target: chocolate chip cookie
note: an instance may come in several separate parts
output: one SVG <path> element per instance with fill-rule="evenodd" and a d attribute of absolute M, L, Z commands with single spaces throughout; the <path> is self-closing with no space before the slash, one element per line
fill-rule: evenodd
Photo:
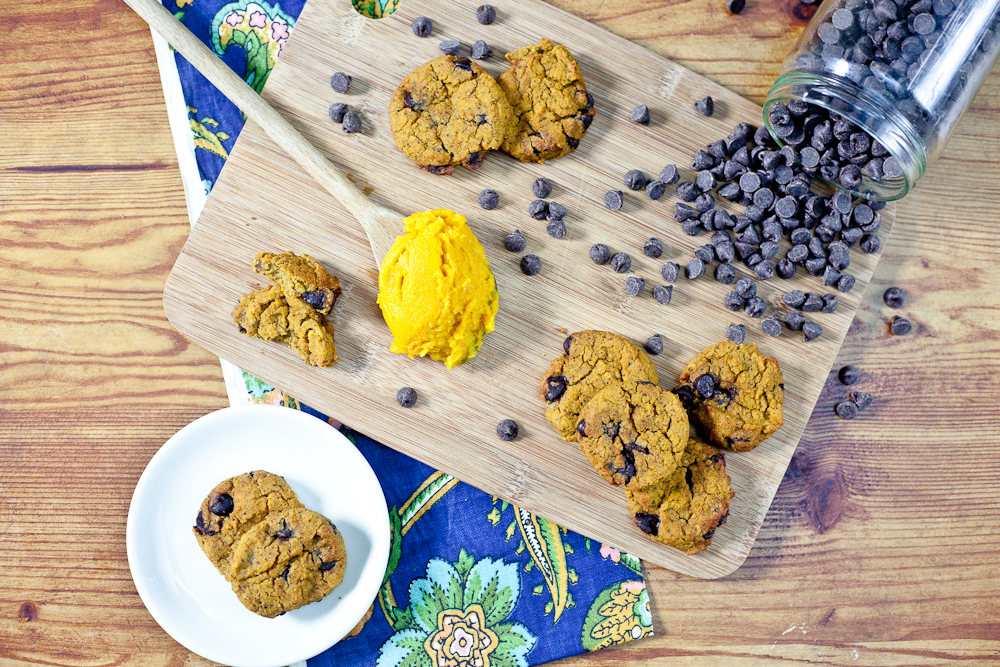
<path fill-rule="evenodd" d="M 233 477 L 220 483 L 212 490 L 201 504 L 193 530 L 199 544 L 210 560 L 223 575 L 229 576 L 232 552 L 244 533 L 272 513 L 302 506 L 295 493 L 282 477 L 263 470 L 256 470 Z"/>
<path fill-rule="evenodd" d="M 342 291 L 338 279 L 323 268 L 316 260 L 305 254 L 298 256 L 289 250 L 279 254 L 263 252 L 256 256 L 253 266 L 254 272 L 268 278 L 278 285 L 285 295 L 301 299 L 317 311 L 325 314 L 330 312 Z"/>
<path fill-rule="evenodd" d="M 319 600 L 331 592 L 343 579 L 346 566 L 346 553 L 342 536 L 333 523 L 321 514 L 306 508 L 294 508 L 270 514 L 243 535 L 233 552 L 229 579 L 238 598 L 248 609 L 262 616 L 273 618 L 288 611 Z"/>
<path fill-rule="evenodd" d="M 510 103 L 515 115 L 515 130 L 501 145 L 504 151 L 521 161 L 542 163 L 546 160 L 560 157 L 576 149 L 591 123 L 595 114 L 593 97 L 587 92 L 579 65 L 564 46 L 553 44 L 549 39 L 542 39 L 537 46 L 528 46 L 505 55 L 512 66 L 498 77 L 498 82 Z"/>
<path fill-rule="evenodd" d="M 690 362 L 680 376 L 680 385 L 674 390 L 681 399 L 693 420 L 699 424 L 710 441 L 719 446 L 741 452 L 750 451 L 783 425 L 783 378 L 776 359 L 762 355 L 755 344 L 736 344 L 726 341 L 705 349 Z"/>
<path fill-rule="evenodd" d="M 435 174 L 450 174 L 457 164 L 473 169 L 480 167 L 489 150 L 496 149 L 513 130 L 513 109 L 494 78 L 468 57 L 442 56 L 422 65 L 407 76 L 392 96 L 389 111 L 392 131 L 398 148 L 420 166 Z"/>
<path fill-rule="evenodd" d="M 297 352 L 309 365 L 327 367 L 332 366 L 337 360 L 333 326 L 314 308 L 301 299 L 286 294 L 276 285 L 249 293 L 241 298 L 231 315 L 242 333 L 268 341 L 284 343 Z"/>
<path fill-rule="evenodd" d="M 609 385 L 595 394 L 582 410 L 576 428 L 580 438 L 580 447 L 597 472 L 609 483 L 630 488 L 639 488 L 660 483 L 671 476 L 681 462 L 689 437 L 689 421 L 684 409 L 676 395 L 649 382 L 626 382 Z"/>
<path fill-rule="evenodd" d="M 669 478 L 658 484 L 634 489 L 626 487 L 627 500 L 637 526 L 652 539 L 683 551 L 690 555 L 704 551 L 708 546 L 717 528 L 724 524 L 728 515 L 730 499 L 734 496 L 725 467 L 724 454 L 692 434 L 679 466 Z"/>
<path fill-rule="evenodd" d="M 566 441 L 578 440 L 576 426 L 581 410 L 596 393 L 607 386 L 619 384 L 624 381 L 657 383 L 658 376 L 653 364 L 640 348 L 623 336 L 608 332 L 588 330 L 572 334 L 565 339 L 563 346 L 565 354 L 554 360 L 545 375 L 540 388 L 540 397 L 547 403 L 546 417 Z"/>

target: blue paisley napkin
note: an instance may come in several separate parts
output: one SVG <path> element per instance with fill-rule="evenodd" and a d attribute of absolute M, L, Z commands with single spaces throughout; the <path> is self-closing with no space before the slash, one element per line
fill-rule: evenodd
<path fill-rule="evenodd" d="M 653 634 L 648 598 L 639 560 L 492 496 L 391 449 L 298 402 L 293 398 L 224 362 L 230 398 L 235 402 L 272 403 L 306 411 L 342 430 L 370 462 L 380 481 L 390 508 L 392 539 L 388 570 L 378 596 L 365 620 L 343 641 L 308 661 L 309 667 L 376 665 L 380 667 L 490 667 L 527 667 Z M 162 0 L 165 6 L 259 92 L 291 33 L 304 2 L 298 0 L 272 5 L 265 2 L 210 0 Z M 244 123 L 240 112 L 179 55 L 175 53 L 176 74 L 162 65 L 167 102 L 186 105 L 190 136 L 177 137 L 178 146 L 193 147 L 200 184 L 209 193 Z M 357 10 L 374 17 L 391 13 L 400 0 L 353 0 Z M 175 94 L 166 80 L 176 81 L 181 84 Z"/>

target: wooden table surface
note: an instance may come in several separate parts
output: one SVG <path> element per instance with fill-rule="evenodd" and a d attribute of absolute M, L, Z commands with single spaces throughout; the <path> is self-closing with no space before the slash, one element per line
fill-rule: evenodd
<path fill-rule="evenodd" d="M 157 448 L 186 423 L 228 404 L 218 360 L 173 331 L 160 306 L 164 282 L 190 228 L 148 28 L 118 0 L 3 1 L 0 10 L 0 335 L 0 665 L 207 665 L 160 630 L 138 598 L 127 567 L 124 533 L 134 483 Z M 884 257 L 747 563 L 728 578 L 704 582 L 646 566 L 657 637 L 563 661 L 561 665 L 920 665 L 1000 663 L 1000 403 L 1000 270 L 994 256 L 1000 199 L 1000 68 L 987 81 L 941 158 L 903 203 Z M 761 102 L 811 9 L 792 0 L 750 1 L 741 16 L 726 15 L 723 0 L 557 0 L 557 4 Z M 853 422 L 837 419 L 832 408 L 847 392 L 834 375 L 846 363 L 862 369 L 860 388 L 877 396 L 874 405 Z M 892 284 L 905 289 L 912 334 L 888 336 L 882 292 Z"/>

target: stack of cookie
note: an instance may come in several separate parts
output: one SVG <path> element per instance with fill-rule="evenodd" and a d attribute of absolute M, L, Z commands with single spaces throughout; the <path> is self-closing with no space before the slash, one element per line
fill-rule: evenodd
<path fill-rule="evenodd" d="M 271 618 L 323 598 L 342 582 L 346 566 L 346 555 L 343 538 L 333 523 L 322 515 L 304 507 L 282 477 L 262 470 L 245 473 L 221 482 L 205 498 L 198 513 L 193 531 L 203 551 L 231 584 L 238 598 L 250 611 Z"/>
<path fill-rule="evenodd" d="M 732 492 L 723 454 L 708 442 L 740 451 L 752 448 L 781 425 L 781 377 L 774 360 L 761 356 L 755 345 L 735 345 L 727 342 L 705 350 L 695 358 L 680 377 L 681 384 L 672 392 L 659 387 L 656 369 L 643 350 L 621 335 L 598 331 L 584 331 L 570 335 L 564 342 L 564 354 L 552 362 L 540 389 L 541 398 L 547 402 L 546 417 L 566 441 L 576 441 L 597 472 L 611 484 L 623 487 L 637 526 L 651 538 L 692 555 L 707 549 L 716 528 L 726 521 Z"/>
<path fill-rule="evenodd" d="M 435 174 L 447 175 L 460 165 L 473 170 L 480 167 L 490 150 L 501 149 L 522 162 L 540 162 L 559 157 L 575 150 L 594 117 L 594 99 L 587 91 L 579 66 L 565 47 L 543 38 L 537 46 L 527 46 L 506 55 L 512 66 L 496 79 L 469 58 L 446 55 L 422 65 L 407 76 L 395 92 L 390 103 L 390 123 L 397 146 L 419 166 Z"/>
<path fill-rule="evenodd" d="M 323 317 L 331 311 L 341 291 L 338 279 L 330 274 L 317 262 L 307 255 L 298 256 L 290 251 L 278 254 L 264 252 L 257 255 L 253 266 L 254 272 L 273 280 L 276 285 L 254 291 L 242 297 L 231 315 L 242 333 L 268 341 L 285 343 L 299 354 L 309 365 L 330 367 L 337 361 L 333 326 Z"/>

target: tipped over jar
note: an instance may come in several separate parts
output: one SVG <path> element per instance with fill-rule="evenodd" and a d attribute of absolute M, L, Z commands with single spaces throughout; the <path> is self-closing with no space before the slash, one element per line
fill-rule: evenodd
<path fill-rule="evenodd" d="M 781 74 L 769 91 L 764 108 L 764 122 L 779 144 L 795 146 L 803 166 L 818 177 L 867 199 L 896 200 L 907 193 L 940 153 L 1000 55 L 1000 0 L 825 0 L 783 63 Z"/>

